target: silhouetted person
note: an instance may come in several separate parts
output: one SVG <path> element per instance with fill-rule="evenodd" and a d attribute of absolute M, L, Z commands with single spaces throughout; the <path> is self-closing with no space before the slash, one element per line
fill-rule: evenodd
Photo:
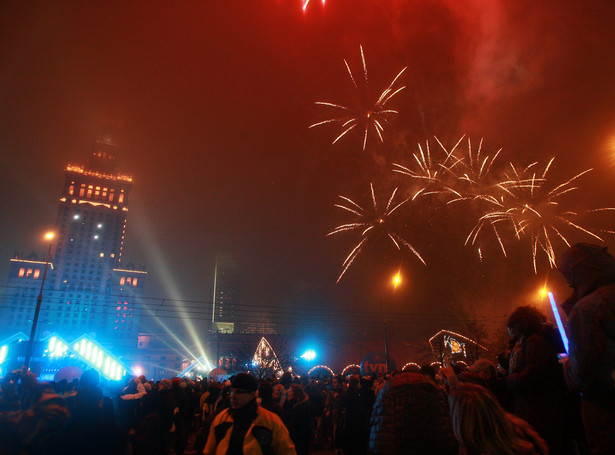
<path fill-rule="evenodd" d="M 281 418 L 283 417 L 283 411 L 282 407 L 273 398 L 273 387 L 270 381 L 265 380 L 261 380 L 259 384 L 258 391 L 258 395 L 261 401 L 261 406 L 271 412 L 277 415 Z"/>
<path fill-rule="evenodd" d="M 546 316 L 532 306 L 519 306 L 510 316 L 507 323 L 509 333 L 516 342 L 511 352 L 506 383 L 512 394 L 513 413 L 529 423 L 546 441 L 552 455 L 574 453 L 569 427 L 572 417 L 568 415 L 568 406 L 569 398 L 563 378 L 561 366 L 558 362 L 558 353 L 565 350 L 558 332 L 552 325 L 546 323 Z"/>
<path fill-rule="evenodd" d="M 308 455 L 311 441 L 312 431 L 311 418 L 309 400 L 302 386 L 298 384 L 292 384 L 289 389 L 287 398 L 284 404 L 284 414 L 286 425 L 288 428 L 290 436 L 294 443 L 298 455 Z"/>
<path fill-rule="evenodd" d="M 436 385 L 427 374 L 411 372 L 401 372 L 393 377 L 383 387 L 376 400 L 371 419 L 370 454 L 377 455 L 418 454 L 453 455 L 457 453 L 457 447 L 451 429 L 446 394 L 443 388 Z"/>
<path fill-rule="evenodd" d="M 104 398 L 101 390 L 98 386 L 100 375 L 95 369 L 83 371 L 80 381 L 80 387 L 75 395 L 67 399 L 70 415 L 70 420 L 62 430 L 51 441 L 47 449 L 47 453 L 61 455 L 81 454 L 85 453 L 97 455 L 111 455 L 116 454 L 121 455 L 125 452 L 126 444 L 124 434 L 114 420 L 109 399 Z"/>
<path fill-rule="evenodd" d="M 567 385 L 582 393 L 582 417 L 588 443 L 593 454 L 615 454 L 615 368 L 615 259 L 603 247 L 587 244 L 577 244 L 566 251 L 560 263 L 559 270 L 573 291 L 572 296 L 561 305 L 568 315 L 569 349 L 569 357 L 562 360 Z"/>

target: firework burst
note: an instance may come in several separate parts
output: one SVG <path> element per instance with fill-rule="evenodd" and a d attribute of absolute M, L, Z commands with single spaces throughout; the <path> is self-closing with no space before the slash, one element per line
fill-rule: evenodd
<path fill-rule="evenodd" d="M 347 231 L 360 232 L 360 240 L 349 253 L 343 263 L 343 269 L 336 282 L 338 283 L 352 264 L 362 251 L 367 242 L 374 236 L 384 236 L 393 243 L 398 250 L 401 250 L 403 246 L 411 252 L 424 264 L 426 263 L 416 249 L 407 241 L 391 229 L 390 217 L 410 199 L 406 199 L 399 203 L 394 204 L 394 200 L 397 192 L 397 188 L 393 191 L 386 204 L 379 204 L 375 195 L 373 186 L 370 182 L 371 200 L 371 204 L 365 208 L 360 205 L 349 198 L 341 195 L 339 197 L 342 201 L 334 206 L 354 215 L 357 219 L 353 222 L 340 225 L 327 235 L 332 235 Z"/>
<path fill-rule="evenodd" d="M 379 96 L 375 102 L 370 101 L 369 90 L 369 82 L 366 62 L 362 46 L 360 46 L 363 79 L 361 84 L 358 83 L 347 61 L 343 60 L 357 95 L 357 103 L 354 107 L 328 102 L 317 101 L 315 104 L 334 109 L 337 114 L 330 118 L 313 124 L 309 128 L 332 123 L 340 125 L 340 134 L 333 140 L 332 144 L 336 143 L 350 132 L 354 130 L 362 130 L 363 138 L 362 150 L 366 149 L 369 132 L 374 130 L 381 142 L 385 141 L 383 137 L 384 126 L 389 123 L 389 117 L 394 114 L 398 114 L 398 111 L 387 108 L 388 102 L 406 87 L 395 88 L 395 84 L 406 69 L 405 67 L 398 73 L 389 85 Z"/>
<path fill-rule="evenodd" d="M 483 139 L 480 140 L 477 150 L 473 152 L 470 138 L 467 139 L 467 153 L 460 152 L 460 145 L 465 137 L 464 134 L 450 150 L 436 137 L 434 137 L 441 151 L 437 158 L 431 153 L 429 141 L 426 141 L 425 147 L 418 145 L 418 151 L 412 155 L 414 167 L 405 166 L 397 163 L 393 163 L 393 171 L 409 176 L 421 184 L 420 189 L 415 193 L 414 198 L 433 194 L 447 194 L 452 197 L 447 203 L 476 200 L 485 200 L 493 204 L 492 187 L 498 183 L 492 176 L 491 169 L 501 149 L 492 156 L 487 156 L 482 154 Z"/>
<path fill-rule="evenodd" d="M 556 267 L 555 244 L 559 243 L 570 246 L 567 236 L 571 233 L 582 233 L 602 242 L 601 233 L 613 234 L 612 230 L 600 230 L 585 228 L 579 220 L 583 214 L 567 209 L 563 201 L 566 195 L 579 189 L 577 185 L 578 180 L 592 170 L 586 170 L 559 184 L 553 184 L 548 174 L 555 159 L 550 160 L 543 169 L 537 162 L 522 169 L 510 163 L 507 169 L 497 164 L 501 149 L 490 155 L 483 153 L 483 138 L 474 147 L 470 138 L 463 136 L 449 149 L 435 136 L 438 146 L 433 151 L 428 140 L 424 147 L 419 144 L 418 151 L 413 154 L 410 166 L 393 163 L 393 171 L 410 177 L 418 186 L 418 190 L 413 189 L 411 199 L 429 195 L 445 195 L 444 204 L 461 204 L 478 218 L 465 240 L 465 244 L 476 247 L 479 259 L 483 260 L 484 249 L 479 241 L 489 235 L 493 235 L 503 255 L 507 257 L 507 246 L 511 240 L 530 240 L 533 271 L 537 272 L 537 257 L 544 252 L 550 267 Z M 615 208 L 601 208 L 586 212 L 613 212 Z"/>
<path fill-rule="evenodd" d="M 575 219 L 580 217 L 579 213 L 565 209 L 560 200 L 565 195 L 579 189 L 575 184 L 578 179 L 591 171 L 591 169 L 583 171 L 564 182 L 549 188 L 548 172 L 554 160 L 552 158 L 541 173 L 536 171 L 537 163 L 532 164 L 520 172 L 511 164 L 511 172 L 506 174 L 506 179 L 497 185 L 503 191 L 496 208 L 482 215 L 466 240 L 466 244 L 470 243 L 474 245 L 481 230 L 487 225 L 494 233 L 505 256 L 506 252 L 501 235 L 502 229 L 498 230 L 499 225 L 503 228 L 512 228 L 515 239 L 528 238 L 531 244 L 533 269 L 537 273 L 537 257 L 540 252 L 544 253 L 551 268 L 556 266 L 555 242 L 560 242 L 569 247 L 570 243 L 563 231 L 580 232 L 603 242 L 602 238 L 589 229 L 582 226 Z M 610 207 L 596 210 L 614 210 Z"/>
<path fill-rule="evenodd" d="M 418 151 L 412 155 L 412 166 L 407 166 L 397 163 L 393 163 L 393 172 L 399 173 L 407 176 L 419 183 L 419 189 L 415 191 L 412 197 L 413 200 L 420 196 L 424 196 L 438 194 L 451 194 L 458 198 L 462 196 L 450 185 L 455 183 L 455 178 L 452 168 L 456 165 L 459 160 L 454 154 L 456 148 L 463 138 L 463 136 L 449 152 L 436 136 L 435 139 L 443 153 L 436 157 L 432 154 L 429 141 L 427 140 L 424 147 L 418 143 Z"/>
<path fill-rule="evenodd" d="M 483 154 L 482 150 L 483 142 L 483 138 L 481 138 L 476 151 L 472 150 L 471 138 L 467 137 L 467 154 L 460 156 L 457 155 L 457 147 L 465 137 L 462 136 L 449 153 L 453 158 L 451 159 L 452 163 L 448 169 L 450 173 L 454 175 L 457 180 L 453 193 L 457 196 L 448 203 L 471 200 L 483 200 L 488 202 L 498 204 L 492 194 L 494 185 L 498 185 L 497 179 L 491 173 L 494 164 L 502 149 L 497 150 L 492 156 Z M 438 141 L 445 151 L 447 149 Z"/>

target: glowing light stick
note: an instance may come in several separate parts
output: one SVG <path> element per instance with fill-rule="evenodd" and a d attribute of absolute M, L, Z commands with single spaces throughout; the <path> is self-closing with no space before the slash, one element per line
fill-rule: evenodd
<path fill-rule="evenodd" d="M 564 327 L 552 292 L 548 292 L 548 294 L 551 306 L 556 322 L 561 337 L 563 342 L 566 353 L 569 353 L 569 343 L 567 335 Z"/>

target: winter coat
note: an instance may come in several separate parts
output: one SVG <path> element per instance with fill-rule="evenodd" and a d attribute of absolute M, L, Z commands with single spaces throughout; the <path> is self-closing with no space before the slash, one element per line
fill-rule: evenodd
<path fill-rule="evenodd" d="M 568 313 L 569 354 L 568 361 L 563 365 L 567 384 L 582 394 L 582 414 L 586 437 L 592 453 L 599 454 L 615 454 L 615 377 L 615 259 L 602 247 L 596 245 L 576 244 L 567 251 L 560 262 L 559 270 L 574 290 L 573 295 L 561 306 Z"/>
<path fill-rule="evenodd" d="M 291 438 L 295 445 L 297 453 L 300 455 L 309 453 L 311 438 L 311 416 L 309 400 L 307 397 L 299 402 L 292 400 L 286 400 L 283 408 L 285 421 Z"/>
<path fill-rule="evenodd" d="M 126 450 L 125 434 L 116 423 L 114 417 L 105 410 L 103 402 L 107 401 L 98 387 L 84 387 L 78 391 L 76 395 L 67 399 L 70 411 L 70 420 L 48 443 L 46 449 L 46 455 L 74 455 L 86 453 L 93 455 L 123 455 Z"/>
<path fill-rule="evenodd" d="M 567 405 L 569 398 L 563 378 L 562 368 L 558 361 L 557 353 L 563 351 L 557 330 L 552 326 L 545 323 L 541 330 L 522 337 L 513 351 L 517 353 L 516 361 L 511 362 L 511 372 L 506 378 L 506 383 L 513 396 L 513 414 L 528 422 L 548 443 L 550 451 L 555 454 L 565 453 L 569 445 L 567 428 L 569 419 Z"/>
<path fill-rule="evenodd" d="M 4 412 L 0 412 L 0 453 L 9 455 L 14 454 L 36 454 L 43 453 L 48 443 L 66 423 L 69 419 L 69 412 L 63 399 L 54 393 L 45 391 L 31 409 Z"/>
<path fill-rule="evenodd" d="M 244 438 L 243 455 L 262 455 L 266 453 L 273 455 L 296 455 L 294 445 L 285 426 L 279 417 L 259 406 L 257 410 L 257 416 L 249 428 Z M 232 432 L 233 424 L 233 418 L 229 412 L 229 409 L 225 409 L 213 420 L 203 455 L 223 455 L 227 453 Z M 268 446 L 268 453 L 262 449 L 261 445 Z"/>
<path fill-rule="evenodd" d="M 570 344 L 570 351 L 569 362 L 565 371 L 567 382 L 573 387 L 583 393 L 584 398 L 604 407 L 615 407 L 615 284 L 610 284 L 599 288 L 576 303 L 572 309 L 568 321 L 568 325 Z"/>
<path fill-rule="evenodd" d="M 568 322 L 570 345 L 570 357 L 565 369 L 565 377 L 568 384 L 583 394 L 582 414 L 586 437 L 593 454 L 611 454 L 615 453 L 615 385 L 615 283 L 610 285 L 601 287 L 578 302 L 572 309 Z"/>
<path fill-rule="evenodd" d="M 418 373 L 405 372 L 396 375 L 382 388 L 375 402 L 371 418 L 370 454 L 386 455 L 401 454 L 457 454 L 458 448 L 452 430 L 449 414 L 447 398 L 444 390 L 438 387 L 427 377 Z"/>
<path fill-rule="evenodd" d="M 610 409 L 615 406 L 615 259 L 600 246 L 584 244 L 576 244 L 565 253 L 558 268 L 566 280 L 574 289 L 574 294 L 561 305 L 568 315 L 569 353 L 569 361 L 565 366 L 565 376 L 569 385 L 582 393 L 584 400 L 592 401 L 595 405 Z"/>
<path fill-rule="evenodd" d="M 344 394 L 342 400 L 343 406 L 342 410 L 340 434 L 342 450 L 346 454 L 361 455 L 367 453 L 369 444 L 370 424 L 370 417 L 375 400 L 373 391 L 370 389 L 350 387 Z"/>

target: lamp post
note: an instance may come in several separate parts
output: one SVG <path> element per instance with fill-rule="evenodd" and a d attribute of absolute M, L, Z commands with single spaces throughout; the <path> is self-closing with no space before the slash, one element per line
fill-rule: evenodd
<path fill-rule="evenodd" d="M 54 236 L 54 232 L 50 232 L 45 235 L 45 237 L 49 242 L 49 247 L 42 278 L 41 286 L 36 305 L 31 330 L 24 361 L 24 368 L 29 369 L 33 348 L 38 320 L 39 315 L 43 298 L 44 285 L 52 247 L 52 241 Z"/>
<path fill-rule="evenodd" d="M 386 311 L 383 311 L 383 326 L 385 357 L 385 361 L 386 369 L 385 374 L 390 372 L 390 363 L 389 356 L 388 343 L 386 329 Z M 401 275 L 399 271 L 393 276 L 392 281 L 393 287 L 393 291 L 395 291 L 401 282 Z"/>

